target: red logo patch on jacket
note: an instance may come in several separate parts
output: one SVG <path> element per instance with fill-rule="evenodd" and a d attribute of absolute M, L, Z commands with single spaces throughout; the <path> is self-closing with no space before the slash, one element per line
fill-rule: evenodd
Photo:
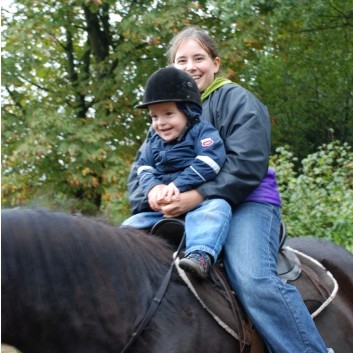
<path fill-rule="evenodd" d="M 212 138 L 204 138 L 206 139 L 202 139 L 201 142 L 202 147 L 206 147 L 210 146 L 214 144 L 214 142 Z"/>

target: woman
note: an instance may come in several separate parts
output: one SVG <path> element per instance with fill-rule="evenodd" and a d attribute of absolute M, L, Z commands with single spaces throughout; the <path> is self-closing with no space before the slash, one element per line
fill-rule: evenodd
<path fill-rule="evenodd" d="M 277 277 L 276 266 L 279 243 L 280 215 L 280 201 L 274 171 L 268 168 L 270 149 L 270 122 L 266 107 L 250 92 L 226 79 L 217 76 L 221 64 L 215 43 L 206 33 L 196 27 L 188 27 L 173 38 L 169 50 L 169 60 L 176 68 L 187 71 L 194 79 L 201 93 L 203 113 L 202 118 L 210 122 L 218 129 L 226 147 L 227 159 L 217 177 L 193 190 L 181 193 L 179 201 L 160 205 L 160 210 L 167 217 L 176 217 L 194 208 L 206 198 L 224 198 L 232 205 L 233 211 L 229 233 L 224 248 L 224 262 L 230 283 L 266 344 L 269 351 L 273 353 L 324 353 L 328 351 L 323 342 L 308 311 L 295 287 L 284 283 Z M 130 201 L 134 213 L 144 204 L 132 169 L 129 180 Z"/>

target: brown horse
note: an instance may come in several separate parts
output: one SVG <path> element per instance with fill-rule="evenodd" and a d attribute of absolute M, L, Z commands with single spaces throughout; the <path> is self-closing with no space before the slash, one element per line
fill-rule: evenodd
<path fill-rule="evenodd" d="M 41 210 L 16 209 L 2 211 L 2 342 L 16 347 L 24 353 L 70 352 L 75 353 L 99 353 L 121 352 L 147 311 L 172 262 L 172 251 L 163 240 L 131 229 L 118 228 L 86 218 Z M 174 270 L 167 289 L 155 313 L 127 352 L 142 353 L 186 353 L 200 351 L 207 353 L 219 353 L 240 352 L 239 343 L 215 322 L 213 318 L 203 309 Z M 322 257 L 333 260 L 325 265 L 337 278 L 340 289 L 334 302 L 317 317 L 317 325 L 327 344 L 337 352 L 349 352 L 353 346 L 353 311 L 351 295 L 353 283 L 353 256 L 338 246 L 330 243 L 313 240 L 306 249 L 306 240 L 297 240 L 296 247 L 303 247 L 315 257 L 321 255 L 315 253 L 317 247 L 322 247 Z M 244 352 L 250 351 L 247 345 Z"/>

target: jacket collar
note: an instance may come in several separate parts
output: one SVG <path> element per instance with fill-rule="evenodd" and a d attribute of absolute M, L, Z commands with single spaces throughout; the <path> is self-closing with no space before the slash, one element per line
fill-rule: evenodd
<path fill-rule="evenodd" d="M 232 81 L 223 77 L 217 77 L 206 89 L 202 94 L 201 96 L 201 100 L 204 101 L 211 93 L 219 88 L 224 85 L 229 83 L 233 83 Z"/>

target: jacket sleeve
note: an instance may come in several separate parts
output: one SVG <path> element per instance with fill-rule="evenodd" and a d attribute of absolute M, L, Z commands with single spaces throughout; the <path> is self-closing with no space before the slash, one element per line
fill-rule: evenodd
<path fill-rule="evenodd" d="M 163 183 L 157 176 L 156 178 L 156 172 L 155 163 L 153 159 L 151 145 L 151 139 L 145 142 L 144 148 L 141 152 L 141 154 L 137 161 L 137 175 L 139 182 L 139 184 L 142 188 L 146 198 L 147 198 L 149 191 L 156 185 Z"/>
<path fill-rule="evenodd" d="M 189 132 L 192 136 L 194 144 L 195 157 L 191 164 L 178 175 L 176 179 L 173 180 L 174 184 L 178 187 L 181 192 L 193 189 L 205 182 L 214 179 L 219 172 L 226 158 L 226 156 L 224 144 L 217 130 L 210 124 L 201 123 L 196 125 L 194 129 Z"/>
<path fill-rule="evenodd" d="M 238 85 L 231 84 L 222 87 L 211 94 L 203 103 L 203 117 L 214 125 L 220 133 L 225 145 L 227 156 L 226 160 L 220 172 L 215 179 L 199 186 L 197 189 L 205 198 L 223 198 L 235 206 L 242 202 L 261 182 L 265 175 L 268 169 L 270 150 L 270 122 L 267 108 L 250 92 Z"/>
<path fill-rule="evenodd" d="M 142 153 L 146 147 L 146 144 L 150 139 L 154 130 L 150 129 L 145 140 L 139 149 L 137 153 L 134 161 L 132 164 L 128 178 L 127 182 L 128 194 L 128 198 L 130 205 L 132 214 L 140 213 L 141 212 L 152 211 L 149 205 L 148 201 L 142 188 L 139 183 L 139 180 L 137 175 L 138 165 L 138 161 Z"/>

